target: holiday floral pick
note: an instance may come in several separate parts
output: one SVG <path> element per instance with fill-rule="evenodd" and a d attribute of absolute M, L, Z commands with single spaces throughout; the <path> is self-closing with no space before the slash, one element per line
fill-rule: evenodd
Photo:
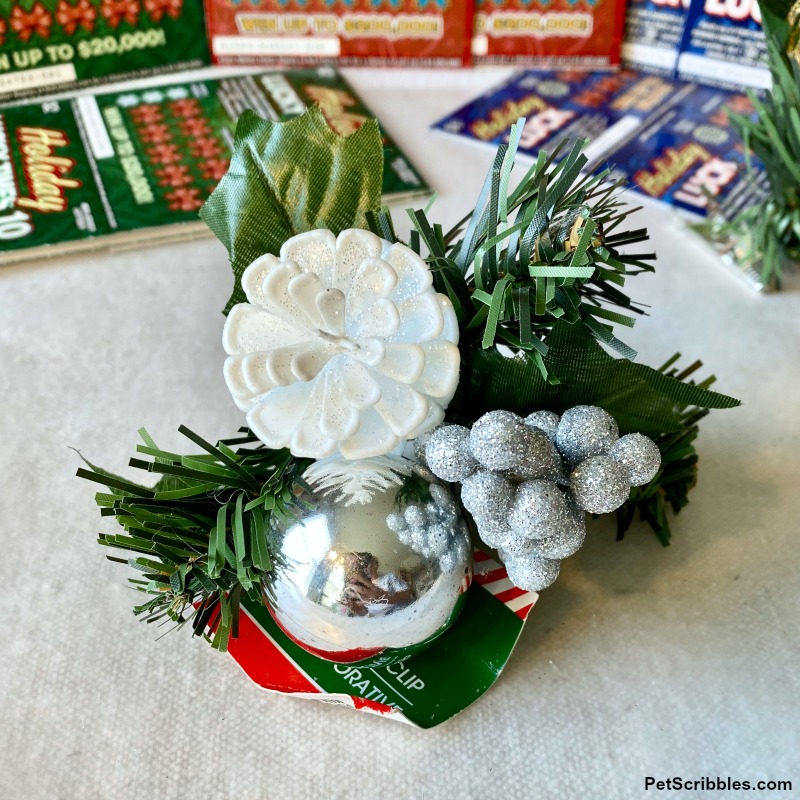
<path fill-rule="evenodd" d="M 696 424 L 711 409 L 733 408 L 739 401 L 708 389 L 714 378 L 693 382 L 699 362 L 681 371 L 674 356 L 658 369 L 634 362 L 635 352 L 617 337 L 617 327 L 631 327 L 643 309 L 625 293 L 628 278 L 653 269 L 653 255 L 629 249 L 647 239 L 647 231 L 628 227 L 628 213 L 603 174 L 584 176 L 583 143 L 539 158 L 517 186 L 510 180 L 522 122 L 499 149 L 477 203 L 449 232 L 420 209 L 409 210 L 414 229 L 406 242 L 397 237 L 390 213 L 379 205 L 383 154 L 378 124 L 371 120 L 346 139 L 331 132 L 318 108 L 285 123 L 268 122 L 247 111 L 239 121 L 230 168 L 200 213 L 228 250 L 235 280 L 223 332 L 226 381 L 248 424 L 239 435 L 212 443 L 182 427 L 202 455 L 182 455 L 161 450 L 144 430 L 133 466 L 161 476 L 155 487 L 136 484 L 88 464 L 79 474 L 108 487 L 96 500 L 124 529 L 101 537 L 102 544 L 129 551 L 131 564 L 142 576 L 133 583 L 148 599 L 135 612 L 150 620 L 167 618 L 208 636 L 219 650 L 237 633 L 240 604 L 265 605 L 295 643 L 321 658 L 346 661 L 406 658 L 447 632 L 457 613 L 477 613 L 463 597 L 483 590 L 471 582 L 470 542 L 498 548 L 513 581 L 525 588 L 543 588 L 556 577 L 559 561 L 577 550 L 586 534 L 584 513 L 616 512 L 620 539 L 638 514 L 667 545 L 670 535 L 669 512 L 683 508 L 697 477 Z"/>

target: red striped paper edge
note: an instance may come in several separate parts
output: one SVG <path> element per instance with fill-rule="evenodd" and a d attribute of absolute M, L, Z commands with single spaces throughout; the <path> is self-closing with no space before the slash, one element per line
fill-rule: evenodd
<path fill-rule="evenodd" d="M 483 551 L 476 549 L 474 555 L 473 580 L 492 594 L 522 620 L 526 619 L 538 597 L 538 593 L 527 591 L 515 586 L 509 578 L 505 567 Z"/>
<path fill-rule="evenodd" d="M 228 652 L 255 683 L 265 689 L 298 697 L 319 700 L 393 718 L 414 725 L 396 708 L 374 701 L 342 693 L 328 693 L 297 665 L 260 624 L 250 614 L 246 608 L 241 608 L 238 638 L 229 640 Z"/>

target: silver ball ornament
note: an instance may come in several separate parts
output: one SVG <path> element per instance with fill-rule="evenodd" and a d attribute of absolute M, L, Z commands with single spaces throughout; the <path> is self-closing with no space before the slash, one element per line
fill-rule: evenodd
<path fill-rule="evenodd" d="M 424 552 L 427 548 L 427 539 L 425 531 L 422 527 L 409 528 L 410 532 L 407 542 L 408 546 L 415 551 L 424 555 Z"/>
<path fill-rule="evenodd" d="M 547 434 L 553 443 L 555 443 L 557 426 L 558 426 L 560 419 L 559 415 L 550 411 L 538 411 L 530 414 L 524 419 L 525 424 L 529 426 L 540 430 Z"/>
<path fill-rule="evenodd" d="M 439 559 L 442 569 L 446 571 L 452 571 L 460 561 L 460 552 L 449 550 L 443 553 Z"/>
<path fill-rule="evenodd" d="M 424 528 L 427 522 L 427 517 L 424 510 L 418 505 L 412 504 L 407 507 L 404 512 L 404 518 L 408 526 L 413 530 Z"/>
<path fill-rule="evenodd" d="M 523 555 L 518 557 L 511 557 L 505 562 L 509 579 L 517 586 L 528 591 L 540 591 L 553 583 L 558 576 L 560 569 L 560 561 Z"/>
<path fill-rule="evenodd" d="M 432 504 L 443 517 L 455 517 L 462 518 L 462 513 L 461 506 L 449 489 L 436 483 L 432 483 L 428 486 L 432 500 Z"/>
<path fill-rule="evenodd" d="M 510 559 L 529 555 L 533 550 L 537 541 L 540 541 L 521 536 L 509 527 L 505 536 L 500 540 L 496 546 L 501 559 L 505 563 Z"/>
<path fill-rule="evenodd" d="M 492 470 L 504 470 L 511 469 L 524 460 L 526 453 L 524 442 L 525 433 L 530 430 L 524 424 L 521 417 L 504 410 L 487 412 L 475 422 L 469 435 L 469 447 L 472 454 L 483 467 Z"/>
<path fill-rule="evenodd" d="M 388 663 L 408 656 L 446 630 L 457 616 L 465 598 L 464 581 L 471 573 L 471 547 L 468 529 L 451 498 L 442 506 L 442 488 L 434 494 L 414 484 L 414 503 L 409 506 L 397 486 L 375 494 L 369 503 L 348 506 L 315 494 L 304 497 L 313 504 L 297 518 L 274 524 L 278 552 L 269 589 L 270 611 L 284 632 L 305 650 L 332 661 Z M 407 525 L 410 517 L 415 527 Z"/>
<path fill-rule="evenodd" d="M 484 470 L 480 470 L 469 477 L 462 483 L 461 492 L 461 501 L 464 506 L 476 520 L 486 523 L 486 527 L 505 526 L 505 521 L 510 509 L 515 494 L 515 490 L 511 483 L 501 474 Z"/>
<path fill-rule="evenodd" d="M 519 460 L 508 472 L 510 478 L 522 481 L 539 478 L 545 478 L 551 480 L 556 480 L 561 477 L 564 471 L 561 456 L 548 435 L 540 429 L 526 426 L 521 434 L 518 444 Z"/>
<path fill-rule="evenodd" d="M 620 507 L 629 498 L 630 486 L 627 470 L 609 456 L 599 455 L 587 458 L 574 469 L 570 477 L 570 490 L 577 505 L 586 511 L 597 514 L 608 513 Z"/>
<path fill-rule="evenodd" d="M 459 425 L 445 425 L 435 430 L 431 435 L 425 447 L 425 462 L 431 471 L 440 479 L 450 482 L 462 481 L 475 471 L 479 466 L 469 451 L 468 442 L 470 435 L 469 429 Z"/>
<path fill-rule="evenodd" d="M 441 427 L 441 425 L 420 435 L 413 440 L 413 448 L 414 458 L 425 467 L 429 468 L 427 464 L 425 452 L 428 443 L 434 431 Z"/>
<path fill-rule="evenodd" d="M 591 456 L 605 454 L 619 437 L 619 429 L 613 417 L 600 407 L 580 405 L 569 409 L 561 416 L 556 433 L 556 444 L 562 456 L 573 465 L 578 463 Z"/>
<path fill-rule="evenodd" d="M 498 548 L 501 558 L 505 561 L 509 558 L 524 556 L 559 560 L 571 556 L 581 548 L 585 540 L 586 532 L 585 514 L 572 500 L 568 498 L 569 522 L 559 530 L 555 530 L 538 539 L 529 539 L 511 536 L 501 543 Z"/>
<path fill-rule="evenodd" d="M 386 522 L 387 526 L 393 531 L 398 534 L 409 529 L 404 516 L 395 512 L 393 512 L 387 515 Z"/>
<path fill-rule="evenodd" d="M 508 520 L 510 527 L 519 538 L 539 539 L 554 531 L 560 530 L 570 523 L 570 515 L 566 497 L 553 482 L 542 480 L 527 481 L 517 487 L 517 493 Z"/>
<path fill-rule="evenodd" d="M 570 521 L 564 528 L 553 532 L 542 538 L 533 541 L 528 552 L 533 556 L 550 559 L 564 559 L 576 553 L 582 546 L 585 540 L 586 532 L 585 516 L 583 511 L 571 500 L 568 504 L 570 516 Z"/>
<path fill-rule="evenodd" d="M 632 486 L 640 486 L 648 484 L 656 475 L 661 465 L 661 456 L 658 446 L 649 438 L 639 433 L 633 433 L 623 436 L 614 443 L 608 452 L 608 456 L 613 459 L 625 469 Z"/>
<path fill-rule="evenodd" d="M 401 543 L 411 546 L 412 539 L 414 531 L 408 525 L 403 515 L 398 513 L 393 512 L 387 516 L 386 523 L 388 528 L 394 532 Z"/>
<path fill-rule="evenodd" d="M 429 548 L 434 556 L 442 556 L 447 550 L 451 540 L 450 533 L 445 525 L 441 523 L 437 523 L 430 528 L 427 539 Z"/>

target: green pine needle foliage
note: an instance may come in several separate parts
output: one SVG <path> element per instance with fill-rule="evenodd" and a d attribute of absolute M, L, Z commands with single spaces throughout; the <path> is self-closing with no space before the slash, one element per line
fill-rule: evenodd
<path fill-rule="evenodd" d="M 183 426 L 180 431 L 205 453 L 185 456 L 160 450 L 144 428 L 139 432 L 143 442 L 136 451 L 149 459 L 132 458 L 129 465 L 161 476 L 155 486 L 149 487 L 120 478 L 84 460 L 89 469 L 78 469 L 78 476 L 106 486 L 108 492 L 95 495 L 103 517 L 114 517 L 123 531 L 99 535 L 99 544 L 131 553 L 127 559 L 109 555 L 110 560 L 128 565 L 138 572 L 131 585 L 150 598 L 133 609 L 148 623 L 171 621 L 180 628 L 190 622 L 194 635 L 205 635 L 216 649 L 226 651 L 230 637 L 238 636 L 239 605 L 243 595 L 257 601 L 269 596 L 275 549 L 272 540 L 272 521 L 289 519 L 300 507 L 295 488 L 304 486 L 300 477 L 311 461 L 293 457 L 288 450 L 269 450 L 244 428 L 241 436 L 211 444 Z"/>
<path fill-rule="evenodd" d="M 709 413 L 709 408 L 700 408 L 683 403 L 677 403 L 674 410 L 678 429 L 654 437 L 661 454 L 661 468 L 647 486 L 633 487 L 628 500 L 617 511 L 617 540 L 622 539 L 638 513 L 640 520 L 647 523 L 664 546 L 668 546 L 671 537 L 669 509 L 676 515 L 689 503 L 689 491 L 696 485 L 698 457 L 694 444 L 699 432 L 698 422 Z M 677 380 L 695 385 L 689 378 L 702 364 L 699 360 L 680 372 L 673 366 L 681 356 L 677 353 L 657 371 Z M 715 380 L 713 375 L 696 385 L 699 390 L 706 390 Z"/>
<path fill-rule="evenodd" d="M 768 60 L 773 86 L 761 99 L 752 89 L 748 92 L 756 113 L 756 118 L 734 113 L 730 114 L 731 123 L 743 140 L 748 156 L 751 152 L 763 163 L 770 186 L 770 194 L 758 203 L 744 210 L 729 223 L 718 230 L 720 235 L 732 235 L 742 242 L 743 258 L 748 259 L 761 259 L 761 279 L 764 284 L 780 288 L 784 263 L 800 260 L 800 68 L 799 64 L 800 14 L 790 15 L 787 4 L 781 0 L 762 0 L 765 33 L 768 41 Z"/>
<path fill-rule="evenodd" d="M 623 291 L 628 276 L 653 271 L 653 253 L 630 253 L 628 248 L 649 238 L 646 229 L 618 231 L 632 211 L 617 197 L 620 184 L 607 182 L 608 170 L 587 177 L 580 174 L 588 162 L 582 151 L 588 142 L 579 140 L 556 165 L 562 147 L 549 155 L 541 150 L 537 160 L 513 190 L 509 188 L 523 120 L 511 129 L 509 144 L 501 144 L 473 210 L 452 230 L 445 233 L 440 225 L 429 222 L 427 210 L 408 210 L 414 226 L 408 245 L 418 253 L 423 252 L 433 273 L 436 289 L 450 298 L 459 321 L 462 353 L 476 346 L 487 350 L 499 344 L 526 356 L 546 378 L 557 382 L 558 376 L 549 374 L 545 362 L 549 333 L 557 321 L 584 326 L 593 336 L 630 360 L 637 354 L 614 335 L 613 325 L 631 327 L 642 310 Z M 396 238 L 387 211 L 366 215 L 372 231 L 394 242 Z"/>

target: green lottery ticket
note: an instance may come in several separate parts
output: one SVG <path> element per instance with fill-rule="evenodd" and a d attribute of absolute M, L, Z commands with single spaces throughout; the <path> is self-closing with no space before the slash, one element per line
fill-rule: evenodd
<path fill-rule="evenodd" d="M 202 7 L 198 0 L 0 0 L 0 101 L 59 90 L 170 71 L 201 67 L 209 62 Z"/>
<path fill-rule="evenodd" d="M 268 119 L 283 120 L 301 113 L 308 104 L 318 103 L 332 128 L 342 134 L 352 133 L 371 113 L 337 71 L 328 67 L 296 72 L 277 72 L 204 80 L 59 100 L 51 99 L 0 109 L 0 263 L 108 246 L 119 248 L 205 235 L 207 230 L 197 217 L 200 207 L 227 170 L 236 118 L 248 108 Z M 429 191 L 408 159 L 385 132 L 384 198 L 388 201 Z"/>

